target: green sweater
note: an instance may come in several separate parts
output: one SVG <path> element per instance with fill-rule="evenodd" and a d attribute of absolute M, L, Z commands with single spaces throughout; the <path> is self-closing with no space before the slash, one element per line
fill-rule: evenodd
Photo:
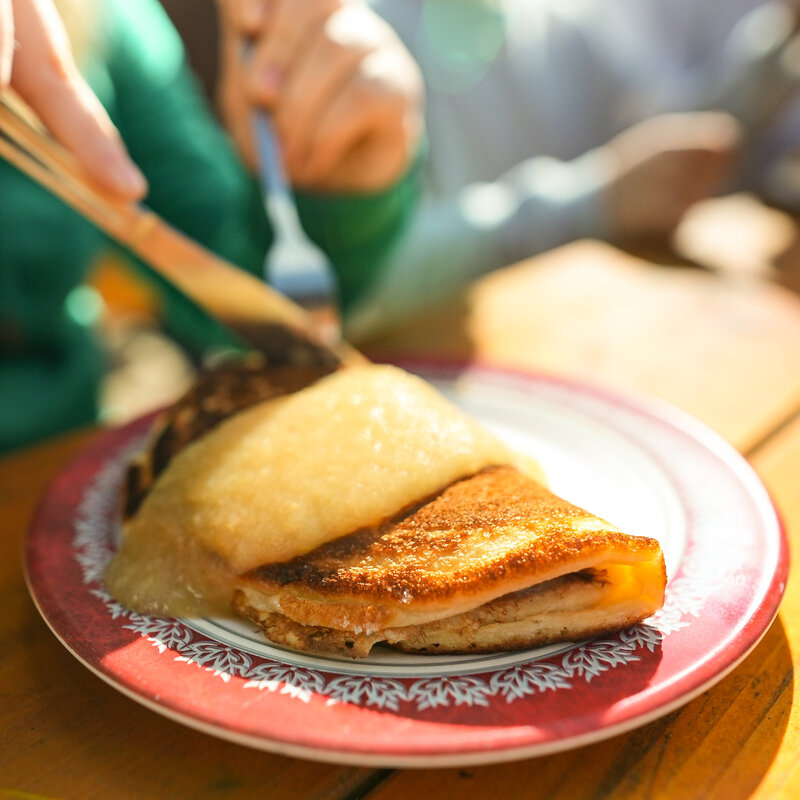
<path fill-rule="evenodd" d="M 104 0 L 102 20 L 96 21 L 104 44 L 87 61 L 83 70 L 151 185 L 146 204 L 183 231 L 239 266 L 259 274 L 271 234 L 255 182 L 241 165 L 227 137 L 214 120 L 186 64 L 181 40 L 156 0 Z M 109 244 L 101 233 L 5 162 L 0 165 L 0 452 L 96 420 L 98 387 L 106 365 L 93 329 L 96 315 L 81 284 L 92 262 Z M 367 288 L 407 218 L 418 194 L 415 170 L 385 193 L 368 196 L 297 196 L 304 227 L 328 252 L 338 273 L 344 310 Z M 221 330 L 201 312 L 142 265 L 136 266 L 153 281 L 164 297 L 167 327 L 182 344 L 199 356 L 208 349 L 229 343 Z"/>

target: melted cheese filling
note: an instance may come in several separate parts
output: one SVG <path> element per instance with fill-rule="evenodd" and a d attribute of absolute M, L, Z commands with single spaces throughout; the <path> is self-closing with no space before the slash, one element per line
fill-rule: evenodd
<path fill-rule="evenodd" d="M 529 474 L 533 468 L 483 427 L 449 403 L 426 382 L 394 367 L 372 365 L 341 370 L 294 394 L 266 402 L 239 413 L 179 453 L 145 499 L 107 573 L 106 584 L 116 599 L 137 611 L 177 615 L 227 610 L 234 577 L 264 563 L 288 560 L 360 528 L 374 524 L 435 493 L 452 482 L 490 465 L 514 463 Z"/>
<path fill-rule="evenodd" d="M 608 583 L 603 593 L 602 600 L 595 606 L 599 609 L 613 607 L 634 602 L 646 607 L 658 608 L 663 604 L 664 592 L 663 570 L 660 558 L 656 558 L 646 561 L 642 561 L 632 564 L 610 564 L 598 566 L 597 570 L 606 573 Z"/>

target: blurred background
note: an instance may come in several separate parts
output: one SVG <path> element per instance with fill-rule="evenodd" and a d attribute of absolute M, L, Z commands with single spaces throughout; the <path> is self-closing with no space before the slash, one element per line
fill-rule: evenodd
<path fill-rule="evenodd" d="M 636 254 L 672 267 L 677 264 L 728 274 L 765 277 L 796 289 L 800 286 L 795 215 L 800 205 L 800 161 L 793 138 L 800 124 L 800 107 L 795 98 L 800 79 L 800 53 L 794 41 L 796 23 L 794 4 L 748 0 L 652 2 L 632 0 L 566 0 L 558 5 L 557 19 L 539 39 L 539 52 L 524 54 L 531 75 L 545 75 L 551 87 L 545 96 L 532 78 L 531 93 L 545 99 L 541 113 L 555 116 L 559 105 L 594 91 L 594 99 L 583 98 L 592 112 L 568 120 L 560 144 L 575 139 L 572 151 L 552 152 L 525 137 L 542 128 L 534 119 L 527 134 L 518 122 L 512 147 L 529 148 L 531 157 L 557 159 L 569 165 L 611 140 L 617 153 L 643 147 L 617 138 L 643 121 L 662 114 L 722 109 L 740 124 L 737 157 L 747 154 L 721 183 L 683 201 L 678 216 L 662 229 L 618 233 L 592 228 L 566 230 L 561 238 L 530 243 L 530 252 L 502 246 L 505 264 L 594 233 Z M 447 142 L 458 136 L 475 141 L 489 129 L 485 123 L 474 127 L 469 95 L 494 78 L 491 70 L 510 72 L 510 54 L 519 59 L 522 39 L 508 25 L 498 28 L 493 17 L 467 14 L 472 7 L 497 8 L 493 0 L 433 0 L 405 3 L 380 0 L 375 5 L 396 27 L 423 68 L 428 86 L 429 167 L 424 180 L 431 199 L 421 215 L 432 228 L 449 187 Z M 102 419 L 111 424 L 123 422 L 171 400 L 190 383 L 198 366 L 195 359 L 162 330 L 163 303 L 157 292 L 141 282 L 116 251 L 100 258 L 91 271 L 90 285 L 102 301 L 101 325 L 111 364 L 103 390 Z M 465 328 L 464 275 L 426 287 L 408 265 L 417 259 L 414 241 L 399 257 L 404 270 L 390 268 L 382 292 L 375 293 L 358 343 L 369 352 L 402 353 L 405 341 L 417 352 L 422 345 L 409 321 L 411 306 Z M 185 43 L 189 61 L 212 108 L 219 65 L 217 10 L 214 0 L 160 0 Z M 485 227 L 505 201 L 501 193 L 477 195 L 475 182 L 505 187 L 509 181 L 506 163 L 491 171 L 488 158 L 460 179 L 469 195 L 456 193 L 459 213 L 468 206 L 475 217 L 458 223 Z M 596 57 L 617 83 L 591 88 L 576 69 L 565 69 L 558 48 L 569 54 L 568 27 L 581 31 L 584 63 Z M 533 28 L 541 22 L 536 0 L 513 4 L 529 8 L 517 18 Z M 551 232 L 556 225 L 539 204 L 524 223 L 533 230 L 535 214 Z M 599 116 L 595 106 L 609 98 L 622 109 L 616 118 Z M 668 165 L 656 189 L 675 179 L 677 167 Z M 468 277 L 475 280 L 498 266 L 487 260 L 485 268 L 475 268 Z M 519 240 L 521 210 L 507 223 Z M 653 127 L 638 137 L 652 144 L 661 134 Z M 452 35 L 453 25 L 468 25 L 463 36 Z M 553 181 L 541 171 L 527 181 Z M 450 222 L 442 212 L 441 237 Z M 459 240 L 455 231 L 444 245 Z M 520 82 L 518 73 L 504 79 Z M 433 302 L 418 302 L 422 293 Z M 409 286 L 415 293 L 402 299 Z"/>
<path fill-rule="evenodd" d="M 162 331 L 163 307 L 158 293 L 144 282 L 116 250 L 99 260 L 90 273 L 90 284 L 103 300 L 102 332 L 109 351 L 109 369 L 102 391 L 100 412 L 102 421 L 111 425 L 121 424 L 172 401 L 188 388 L 196 374 L 197 364 L 181 345 Z M 184 41 L 187 59 L 212 109 L 216 108 L 215 95 L 219 57 L 219 33 L 215 0 L 159 0 Z"/>

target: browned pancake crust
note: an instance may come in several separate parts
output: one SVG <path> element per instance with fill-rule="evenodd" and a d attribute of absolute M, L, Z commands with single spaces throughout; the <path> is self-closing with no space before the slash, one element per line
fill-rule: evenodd
<path fill-rule="evenodd" d="M 298 623 L 282 614 L 252 606 L 242 592 L 235 593 L 234 606 L 238 612 L 254 621 L 270 640 L 276 643 L 307 652 L 363 658 L 368 656 L 374 644 L 383 643 L 405 652 L 421 654 L 453 653 L 483 653 L 527 648 L 570 639 L 588 638 L 612 632 L 639 622 L 655 611 L 656 603 L 649 607 L 643 604 L 636 608 L 621 607 L 605 613 L 581 614 L 580 610 L 598 604 L 607 586 L 603 571 L 586 570 L 563 576 L 521 591 L 502 596 L 470 611 L 423 624 L 386 629 L 366 634 Z M 570 614 L 569 627 L 565 627 L 564 614 L 548 618 L 547 611 L 559 608 L 579 610 Z"/>
<path fill-rule="evenodd" d="M 264 565 L 243 576 L 243 581 L 266 593 L 297 603 L 344 599 L 358 604 L 366 598 L 373 607 L 420 602 L 446 603 L 451 598 L 491 593 L 499 585 L 512 585 L 515 579 L 535 580 L 545 569 L 549 575 L 573 571 L 576 563 L 604 554 L 625 553 L 625 561 L 654 558 L 661 551 L 655 539 L 627 536 L 595 516 L 567 502 L 510 466 L 489 467 L 476 475 L 453 483 L 440 494 L 377 526 L 363 529 L 323 545 L 306 555 L 287 562 Z"/>
<path fill-rule="evenodd" d="M 335 370 L 336 365 L 327 362 L 307 363 L 268 364 L 262 358 L 254 357 L 223 363 L 200 374 L 191 388 L 177 401 L 159 415 L 154 424 L 147 446 L 129 464 L 123 494 L 123 515 L 126 520 L 134 515 L 155 480 L 180 450 L 237 412 L 260 402 L 301 390 Z"/>

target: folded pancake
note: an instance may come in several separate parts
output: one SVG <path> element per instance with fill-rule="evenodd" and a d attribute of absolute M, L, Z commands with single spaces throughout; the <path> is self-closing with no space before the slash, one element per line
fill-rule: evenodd
<path fill-rule="evenodd" d="M 142 612 L 175 615 L 205 611 L 203 600 L 218 608 L 230 603 L 232 578 L 263 564 L 286 561 L 358 529 L 377 524 L 455 480 L 491 465 L 524 461 L 477 422 L 453 406 L 423 380 L 394 367 L 373 365 L 344 368 L 313 381 L 303 389 L 278 395 L 236 413 L 175 452 L 135 505 L 127 520 L 121 548 L 107 570 L 106 584 L 121 603 Z M 152 464 L 153 458 L 146 457 L 136 463 Z"/>
<path fill-rule="evenodd" d="M 106 574 L 106 587 L 121 602 L 136 611 L 174 616 L 223 612 L 231 607 L 257 623 L 271 640 L 307 651 L 365 656 L 378 641 L 412 652 L 471 652 L 518 648 L 616 630 L 650 616 L 662 603 L 665 581 L 663 556 L 655 540 L 623 534 L 610 524 L 552 494 L 540 483 L 541 472 L 419 379 L 393 367 L 369 365 L 334 370 L 326 364 L 301 373 L 255 370 L 223 375 L 224 392 L 213 392 L 213 378 L 194 393 L 207 409 L 198 414 L 190 399 L 175 407 L 135 466 L 137 481 L 128 480 L 128 514 L 122 543 Z M 231 386 L 248 407 L 226 416 L 224 410 L 238 405 Z M 171 442 L 166 459 L 157 449 L 165 441 Z"/>
<path fill-rule="evenodd" d="M 565 501 L 512 466 L 496 466 L 452 483 L 443 491 L 387 521 L 324 544 L 307 555 L 282 563 L 266 564 L 241 576 L 233 601 L 238 612 L 253 619 L 271 640 L 302 650 L 364 657 L 375 643 L 384 642 L 409 652 L 483 652 L 511 649 L 584 638 L 621 629 L 651 616 L 662 605 L 666 578 L 662 553 L 655 539 L 625 535 L 605 521 Z"/>

